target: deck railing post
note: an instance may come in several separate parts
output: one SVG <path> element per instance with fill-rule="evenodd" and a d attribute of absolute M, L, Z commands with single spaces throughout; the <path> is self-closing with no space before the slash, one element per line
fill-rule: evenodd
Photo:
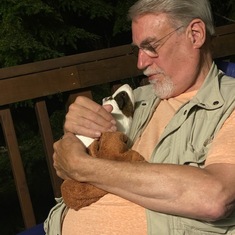
<path fill-rule="evenodd" d="M 21 208 L 23 218 L 24 222 L 26 228 L 30 228 L 36 224 L 35 219 L 35 217 L 30 196 L 22 161 L 20 153 L 17 139 L 10 110 L 11 109 L 8 108 L 0 110 L 0 120 L 2 127 L 5 139 L 7 145 L 8 153 L 10 160 L 13 174 L 16 186 L 16 188 Z"/>

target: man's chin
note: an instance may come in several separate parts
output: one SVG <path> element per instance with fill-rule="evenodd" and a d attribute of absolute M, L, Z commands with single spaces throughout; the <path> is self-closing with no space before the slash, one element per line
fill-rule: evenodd
<path fill-rule="evenodd" d="M 152 86 L 154 92 L 157 97 L 161 99 L 167 99 L 172 97 L 173 93 L 173 89 L 169 87 L 165 88 L 163 88 L 160 86 L 159 85 L 159 84 L 155 82 L 156 83 L 150 83 Z"/>

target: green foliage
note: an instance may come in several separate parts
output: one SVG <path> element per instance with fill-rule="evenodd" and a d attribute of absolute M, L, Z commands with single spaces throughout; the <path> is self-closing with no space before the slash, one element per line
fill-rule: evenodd
<path fill-rule="evenodd" d="M 48 6 L 39 1 L 14 1 L 4 0 L 0 6 L 1 21 L 0 24 L 0 63 L 3 67 L 8 66 L 14 65 L 31 61 L 46 59 L 50 57 L 55 57 L 61 55 L 60 53 L 51 47 L 48 46 L 48 38 L 52 33 L 49 28 L 42 24 L 41 21 L 45 16 L 49 22 L 53 19 L 55 23 L 59 21 L 59 19 Z"/>
<path fill-rule="evenodd" d="M 124 1 L 96 0 L 43 0 L 2 0 L 0 7 L 0 66 L 4 67 L 53 58 L 69 54 L 102 48 L 109 46 L 112 36 L 128 28 L 127 26 L 122 27 L 122 24 L 126 24 L 126 19 L 122 16 L 125 14 L 128 7 L 127 1 L 124 5 L 120 3 Z"/>
<path fill-rule="evenodd" d="M 130 31 L 130 22 L 128 22 L 127 17 L 128 10 L 131 5 L 134 4 L 135 0 L 128 0 L 124 1 L 120 0 L 122 1 L 118 1 L 115 10 L 116 20 L 114 25 L 113 30 L 114 35 L 124 31 Z"/>
<path fill-rule="evenodd" d="M 62 110 L 57 110 L 53 112 L 50 118 L 51 127 L 53 132 L 54 138 L 56 140 L 58 140 L 63 134 L 63 125 L 66 113 L 65 110 L 61 109 Z"/>
<path fill-rule="evenodd" d="M 5 67 L 42 60 L 93 50 L 129 43 L 131 41 L 130 30 L 130 22 L 127 21 L 127 13 L 129 8 L 136 0 L 19 0 L 2 0 L 0 6 L 0 67 Z M 211 0 L 216 26 L 233 22 L 235 19 L 235 5 L 233 0 L 225 0 L 221 2 L 220 0 Z"/>
<path fill-rule="evenodd" d="M 215 24 L 217 26 L 219 26 L 231 23 L 235 23 L 235 4 L 234 0 L 223 0 L 225 1 L 217 0 L 210 0 L 214 16 Z"/>
<path fill-rule="evenodd" d="M 99 0 L 101 1 L 93 0 L 88 0 L 90 1 L 84 0 L 75 0 L 67 2 L 63 0 L 58 0 L 59 6 L 65 11 L 67 10 L 72 11 L 78 15 L 78 16 L 82 16 L 85 12 L 85 14 L 91 16 L 88 18 L 93 19 L 94 19 L 98 17 L 103 17 L 107 19 L 109 19 L 111 15 L 112 17 L 112 12 L 114 11 L 114 7 L 109 3 L 107 1 Z"/>

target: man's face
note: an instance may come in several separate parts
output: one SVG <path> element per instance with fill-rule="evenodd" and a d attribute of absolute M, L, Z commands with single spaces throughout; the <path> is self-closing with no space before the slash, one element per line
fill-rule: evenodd
<path fill-rule="evenodd" d="M 196 68 L 199 62 L 198 53 L 196 54 L 183 26 L 173 28 L 168 19 L 167 14 L 162 14 L 156 15 L 152 14 L 148 14 L 136 18 L 132 23 L 132 32 L 133 44 L 140 48 L 138 52 L 138 60 L 137 67 L 142 70 L 146 76 L 148 76 L 149 81 L 153 86 L 157 96 L 163 99 L 173 97 L 187 91 L 193 90 L 196 79 Z"/>

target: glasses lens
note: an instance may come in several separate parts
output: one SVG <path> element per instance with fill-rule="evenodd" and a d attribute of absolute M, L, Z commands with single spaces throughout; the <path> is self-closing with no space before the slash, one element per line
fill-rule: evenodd
<path fill-rule="evenodd" d="M 158 54 L 155 49 L 151 47 L 152 48 L 140 48 L 137 46 L 132 46 L 132 52 L 137 58 L 139 54 L 139 50 L 143 50 L 145 54 L 146 54 L 150 57 L 157 57 L 158 55 Z"/>
<path fill-rule="evenodd" d="M 139 51 L 139 50 L 138 46 L 132 46 L 132 53 L 137 57 L 138 57 Z"/>

